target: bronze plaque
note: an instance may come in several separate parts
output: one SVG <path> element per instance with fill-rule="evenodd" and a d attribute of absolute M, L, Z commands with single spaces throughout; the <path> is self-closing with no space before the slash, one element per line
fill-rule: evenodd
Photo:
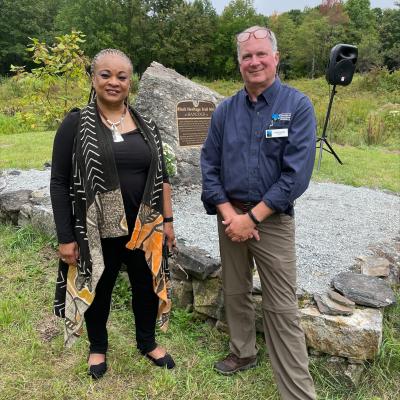
<path fill-rule="evenodd" d="M 187 101 L 182 101 L 177 104 L 177 121 L 179 140 L 179 146 L 195 146 L 202 145 L 206 139 L 212 114 L 215 109 L 215 104 L 210 101 L 200 101 L 191 100 Z"/>

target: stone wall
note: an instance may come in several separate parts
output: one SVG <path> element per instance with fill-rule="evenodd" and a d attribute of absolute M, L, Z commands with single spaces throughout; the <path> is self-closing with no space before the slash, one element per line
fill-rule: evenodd
<path fill-rule="evenodd" d="M 346 358 L 354 363 L 374 358 L 378 352 L 382 341 L 382 329 L 383 307 L 364 307 L 358 304 L 354 304 L 350 315 L 343 315 L 340 308 L 340 304 L 335 302 L 338 307 L 333 310 L 325 310 L 321 312 L 312 296 L 306 293 L 298 293 L 300 309 L 301 323 L 305 332 L 308 346 L 318 352 Z M 173 298 L 175 306 L 193 311 L 201 318 L 215 324 L 217 328 L 227 331 L 227 327 L 225 323 L 221 274 L 221 267 L 211 261 L 203 263 L 207 256 L 199 254 L 198 249 L 186 247 L 179 243 L 182 252 L 170 263 L 173 288 Z M 262 316 L 262 301 L 259 277 L 255 271 L 253 278 L 253 296 L 256 313 L 256 328 L 258 332 L 263 332 Z M 372 284 L 381 284 L 388 294 L 388 305 L 395 303 L 395 298 L 389 286 L 383 279 L 375 277 L 371 279 Z M 381 291 L 372 289 L 372 285 L 363 289 L 371 299 L 380 298 Z M 397 260 L 391 264 L 391 268 L 397 276 L 396 280 L 398 284 L 399 257 L 397 254 Z M 399 241 L 393 241 L 385 246 L 391 249 L 391 254 L 399 245 Z M 361 274 L 353 273 L 355 277 Z M 357 301 L 357 297 L 350 296 Z M 350 283 L 355 290 L 356 286 Z"/>
<path fill-rule="evenodd" d="M 55 236 L 55 228 L 49 195 L 45 191 L 21 190 L 12 192 L 0 193 L 0 223 L 11 223 L 22 227 L 27 225 L 31 225 L 39 231 L 51 236 Z"/>
<path fill-rule="evenodd" d="M 382 328 L 383 306 L 392 305 L 396 301 L 390 285 L 399 285 L 400 250 L 400 238 L 376 244 L 372 249 L 374 256 L 359 257 L 355 264 L 356 272 L 339 274 L 333 281 L 334 290 L 330 290 L 327 295 L 320 295 L 314 299 L 310 294 L 303 292 L 298 293 L 301 321 L 306 337 L 307 344 L 314 354 L 329 354 L 340 359 L 333 359 L 333 365 L 337 365 L 337 361 L 346 359 L 346 375 L 354 373 L 354 363 L 359 364 L 366 360 L 374 358 L 378 352 L 382 341 Z M 174 306 L 194 312 L 199 317 L 213 324 L 216 328 L 227 331 L 224 310 L 220 263 L 212 258 L 204 251 L 196 247 L 187 245 L 182 239 L 178 243 L 179 253 L 170 261 Z M 11 192 L 10 188 L 0 193 L 0 221 L 22 226 L 30 224 L 35 228 L 53 236 L 55 231 L 48 189 L 32 190 L 22 189 Z M 253 296 L 256 313 L 256 328 L 258 332 L 263 332 L 261 291 L 259 277 L 255 272 L 253 282 Z M 13 175 L 20 171 L 11 171 Z"/>

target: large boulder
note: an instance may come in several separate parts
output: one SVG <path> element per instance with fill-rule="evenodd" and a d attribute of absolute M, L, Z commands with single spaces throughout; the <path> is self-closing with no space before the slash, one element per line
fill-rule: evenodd
<path fill-rule="evenodd" d="M 368 276 L 385 277 L 389 276 L 390 272 L 390 261 L 383 257 L 369 256 L 361 256 L 357 258 L 361 269 L 361 273 Z"/>
<path fill-rule="evenodd" d="M 160 131 L 163 141 L 171 146 L 177 159 L 177 175 L 173 182 L 188 185 L 193 183 L 198 185 L 201 181 L 199 162 L 201 145 L 204 140 L 204 126 L 206 132 L 211 112 L 224 97 L 217 93 L 184 77 L 175 71 L 167 68 L 156 62 L 152 62 L 142 76 L 136 101 L 135 106 L 140 112 L 151 117 L 156 123 Z M 179 112 L 177 105 L 184 101 L 193 101 L 190 108 L 194 113 L 187 113 L 188 118 L 181 120 L 187 123 L 185 132 L 189 132 L 195 144 L 183 143 L 179 136 L 178 125 Z M 201 108 L 198 107 L 199 102 L 207 103 L 208 106 L 203 118 Z M 196 135 L 201 135 L 200 139 L 196 141 Z"/>
<path fill-rule="evenodd" d="M 301 324 L 305 332 L 306 340 L 308 346 L 321 352 L 333 355 L 359 360 L 373 359 L 377 354 L 382 341 L 382 313 L 380 310 L 368 308 L 362 309 L 355 309 L 351 316 L 336 316 L 321 314 L 315 306 L 311 306 L 300 310 L 301 314 Z"/>
<path fill-rule="evenodd" d="M 21 207 L 25 204 L 29 203 L 30 196 L 33 190 L 28 190 L 22 189 L 17 191 L 2 193 L 0 196 L 0 221 L 3 222 L 11 221 L 14 225 L 18 223 L 18 217 Z"/>
<path fill-rule="evenodd" d="M 193 305 L 193 292 L 192 281 L 186 280 L 179 280 L 171 279 L 172 293 L 172 299 L 174 307 L 186 309 L 189 306 Z"/>
<path fill-rule="evenodd" d="M 39 190 L 32 192 L 29 199 L 29 203 L 23 204 L 20 209 L 17 222 L 19 226 L 32 225 L 36 229 L 50 236 L 56 236 L 56 232 L 52 209 L 48 192 Z"/>
<path fill-rule="evenodd" d="M 221 279 L 215 278 L 213 279 L 208 279 L 201 281 L 197 280 L 193 280 L 194 310 L 199 313 L 205 315 L 214 319 L 225 321 L 224 309 L 223 304 L 223 299 L 222 284 Z"/>
<path fill-rule="evenodd" d="M 179 241 L 178 244 L 179 252 L 176 258 L 175 262 L 181 266 L 188 275 L 196 279 L 200 280 L 204 280 L 211 275 L 217 271 L 220 267 L 220 262 L 208 256 L 206 252 L 194 246 L 186 246 L 183 241 Z"/>

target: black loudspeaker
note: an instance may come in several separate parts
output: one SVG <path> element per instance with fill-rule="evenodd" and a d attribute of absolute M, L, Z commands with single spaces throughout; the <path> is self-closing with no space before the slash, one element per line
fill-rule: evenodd
<path fill-rule="evenodd" d="M 338 44 L 331 49 L 330 57 L 328 67 L 326 73 L 326 78 L 329 84 L 333 85 L 337 85 L 346 86 L 350 84 L 352 80 L 358 56 L 358 50 L 356 46 L 345 44 Z"/>

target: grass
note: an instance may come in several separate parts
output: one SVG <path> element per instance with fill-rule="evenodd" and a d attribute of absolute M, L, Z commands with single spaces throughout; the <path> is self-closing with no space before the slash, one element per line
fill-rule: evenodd
<path fill-rule="evenodd" d="M 0 267 L 0 364 L 2 368 L 0 376 L 0 400 L 14 400 L 26 398 L 35 400 L 72 399 L 131 399 L 233 400 L 274 400 L 278 398 L 262 337 L 257 338 L 260 349 L 260 365 L 255 369 L 230 377 L 219 376 L 212 369 L 212 364 L 228 351 L 226 335 L 197 320 L 190 314 L 180 310 L 173 311 L 170 329 L 167 334 L 159 334 L 159 340 L 174 355 L 178 367 L 172 371 L 164 371 L 154 367 L 135 350 L 131 313 L 124 304 L 128 292 L 120 280 L 114 298 L 114 303 L 109 323 L 110 349 L 108 355 L 109 371 L 101 381 L 93 382 L 86 374 L 86 362 L 88 343 L 84 335 L 72 349 L 63 349 L 61 323 L 52 317 L 51 308 L 56 270 L 56 255 L 53 241 L 29 228 L 16 229 L 10 226 L 0 225 L 0 252 L 2 256 Z M 358 389 L 348 385 L 329 370 L 327 361 L 323 358 L 312 360 L 311 371 L 316 382 L 319 399 L 361 400 L 396 400 L 400 392 L 400 305 L 391 308 L 385 317 L 384 343 L 377 359 L 367 366 Z"/>
<path fill-rule="evenodd" d="M 356 147 L 336 145 L 329 141 L 343 162 L 342 166 L 337 163 L 333 156 L 324 151 L 320 171 L 314 168 L 313 181 L 326 181 L 355 186 L 364 186 L 372 188 L 389 190 L 395 192 L 400 192 L 400 153 L 380 147 Z M 20 168 L 18 169 L 42 168 L 44 163 L 51 160 L 51 151 L 54 132 L 30 132 L 16 134 L 0 135 L 0 169 Z M 316 163 L 319 158 L 317 153 Z"/>
<path fill-rule="evenodd" d="M 28 169 L 32 168 L 41 169 L 44 163 L 51 161 L 52 145 L 54 137 L 54 132 L 46 131 L 48 132 L 30 132 L 13 134 L 1 135 L 0 133 L 0 151 L 1 155 L 0 160 L 0 169 L 18 168 L 19 169 Z"/>
<path fill-rule="evenodd" d="M 34 399 L 73 399 L 84 398 L 107 399 L 153 399 L 161 397 L 165 399 L 255 399 L 262 390 L 266 399 L 276 399 L 276 391 L 272 382 L 272 373 L 266 361 L 250 374 L 243 374 L 231 379 L 217 375 L 212 370 L 212 364 L 228 350 L 226 336 L 203 323 L 194 320 L 191 315 L 182 311 L 175 311 L 172 320 L 171 329 L 159 339 L 173 353 L 179 367 L 171 372 L 155 368 L 135 350 L 131 312 L 120 304 L 125 290 L 115 296 L 116 303 L 110 319 L 109 330 L 111 347 L 108 356 L 110 368 L 106 378 L 95 384 L 86 374 L 87 338 L 83 337 L 73 349 L 63 350 L 62 337 L 59 323 L 53 321 L 51 307 L 56 269 L 56 255 L 53 247 L 47 243 L 52 241 L 26 228 L 18 230 L 9 226 L 0 226 L 0 251 L 4 259 L 0 267 L 0 362 L 2 369 L 0 376 L 0 400 L 7 400 L 27 398 Z"/>
<path fill-rule="evenodd" d="M 324 150 L 321 161 L 321 167 L 318 172 L 317 166 L 319 155 L 319 148 L 317 152 L 312 180 L 320 182 L 331 182 L 344 184 L 358 187 L 363 186 L 376 189 L 383 189 L 399 193 L 400 191 L 400 152 L 386 150 L 382 148 L 365 147 L 355 148 L 357 147 L 335 145 L 331 141 L 329 142 L 343 163 L 341 166 L 332 155 Z"/>

